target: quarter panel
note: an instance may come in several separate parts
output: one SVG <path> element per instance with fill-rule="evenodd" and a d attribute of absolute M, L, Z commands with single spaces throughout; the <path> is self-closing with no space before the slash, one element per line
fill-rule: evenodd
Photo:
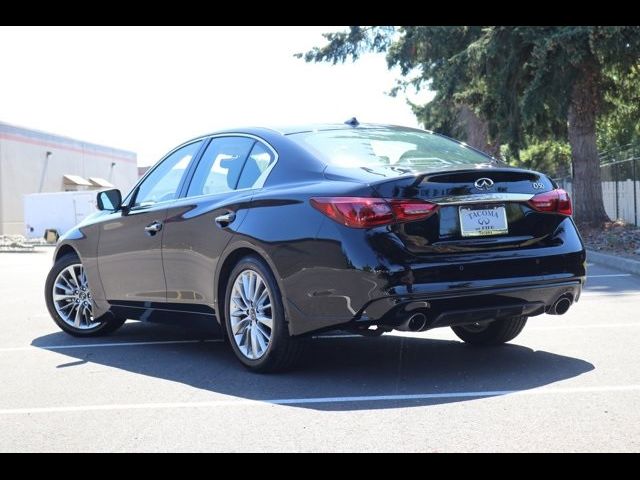
<path fill-rule="evenodd" d="M 256 192 L 251 202 L 251 208 L 229 250 L 237 248 L 241 245 L 248 245 L 265 257 L 272 267 L 283 294 L 290 332 L 294 335 L 321 328 L 352 317 L 348 306 L 349 299 L 342 292 L 335 296 L 323 293 L 332 287 L 341 292 L 356 280 L 360 286 L 367 284 L 370 290 L 371 284 L 350 274 L 354 266 L 342 250 L 341 239 L 334 229 L 333 236 L 326 236 L 321 241 L 317 240 L 318 233 L 327 224 L 336 224 L 312 207 L 309 201 L 314 196 L 346 195 L 367 196 L 372 192 L 367 186 L 346 182 L 313 182 L 284 185 Z"/>

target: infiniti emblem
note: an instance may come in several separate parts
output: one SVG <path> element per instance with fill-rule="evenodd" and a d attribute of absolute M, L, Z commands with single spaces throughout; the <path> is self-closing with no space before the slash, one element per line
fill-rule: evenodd
<path fill-rule="evenodd" d="M 477 180 L 476 180 L 474 184 L 477 189 L 480 190 L 487 190 L 493 187 L 494 183 L 490 178 L 481 178 Z"/>

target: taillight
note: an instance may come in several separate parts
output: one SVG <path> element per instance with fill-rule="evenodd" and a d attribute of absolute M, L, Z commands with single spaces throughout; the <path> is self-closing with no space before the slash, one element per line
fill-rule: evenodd
<path fill-rule="evenodd" d="M 556 189 L 551 191 L 535 195 L 528 203 L 533 208 L 538 211 L 545 212 L 553 212 L 565 215 L 572 215 L 572 206 L 570 198 L 567 192 L 562 189 Z"/>
<path fill-rule="evenodd" d="M 312 206 L 339 223 L 352 228 L 367 228 L 399 222 L 405 222 L 425 219 L 437 211 L 437 205 L 417 199 L 391 199 L 356 197 L 317 197 L 311 199 Z"/>
<path fill-rule="evenodd" d="M 394 199 L 392 200 L 387 200 L 391 207 L 395 216 L 396 222 L 405 222 L 425 219 L 432 215 L 437 209 L 438 205 L 417 199 Z"/>

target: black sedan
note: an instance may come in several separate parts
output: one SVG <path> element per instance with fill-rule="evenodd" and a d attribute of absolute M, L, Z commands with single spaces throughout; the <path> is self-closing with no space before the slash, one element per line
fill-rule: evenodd
<path fill-rule="evenodd" d="M 422 129 L 351 123 L 318 125 L 282 129 L 252 128 L 224 131 L 191 140 L 171 151 L 149 171 L 123 200 L 117 189 L 98 193 L 98 211 L 60 239 L 44 293 L 50 313 L 61 329 L 75 336 L 101 335 L 114 331 L 128 319 L 188 322 L 191 318 L 219 323 L 239 360 L 254 371 L 274 371 L 295 365 L 305 336 L 337 328 L 375 336 L 391 330 L 419 331 L 448 326 L 466 343 L 493 346 L 515 339 L 532 315 L 565 313 L 579 297 L 585 278 L 585 249 L 571 217 L 572 207 L 568 195 L 543 173 L 513 168 L 461 143 Z"/>

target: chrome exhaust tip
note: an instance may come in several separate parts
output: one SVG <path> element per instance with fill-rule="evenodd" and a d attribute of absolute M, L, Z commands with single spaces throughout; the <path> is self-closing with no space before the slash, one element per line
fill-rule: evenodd
<path fill-rule="evenodd" d="M 427 324 L 427 318 L 425 314 L 421 313 L 415 313 L 406 320 L 396 327 L 394 329 L 401 331 L 408 331 L 415 332 L 419 331 L 424 330 Z"/>
<path fill-rule="evenodd" d="M 556 301 L 550 308 L 547 313 L 554 315 L 562 315 L 568 311 L 573 302 L 572 301 L 573 299 L 571 295 L 564 295 L 559 298 Z"/>

